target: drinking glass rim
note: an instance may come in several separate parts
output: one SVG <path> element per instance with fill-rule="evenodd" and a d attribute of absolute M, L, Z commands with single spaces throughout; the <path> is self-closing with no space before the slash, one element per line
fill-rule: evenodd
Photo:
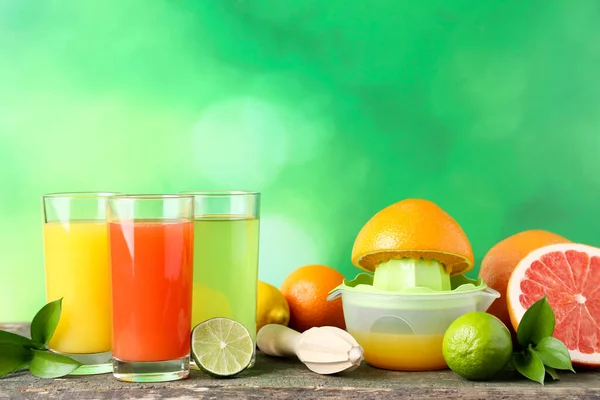
<path fill-rule="evenodd" d="M 192 196 L 207 196 L 217 197 L 222 196 L 222 197 L 245 196 L 260 196 L 261 193 L 258 191 L 231 190 L 200 190 L 196 191 L 183 191 L 178 193 L 193 195 Z"/>
<path fill-rule="evenodd" d="M 122 194 L 118 194 L 108 197 L 108 200 L 154 200 L 177 199 L 191 199 L 195 198 L 191 195 L 179 194 L 130 194 L 124 193 Z"/>
<path fill-rule="evenodd" d="M 42 195 L 42 198 L 79 198 L 83 199 L 88 198 L 106 198 L 117 195 L 119 195 L 123 192 L 96 191 L 80 191 L 78 192 L 57 192 L 49 193 Z"/>

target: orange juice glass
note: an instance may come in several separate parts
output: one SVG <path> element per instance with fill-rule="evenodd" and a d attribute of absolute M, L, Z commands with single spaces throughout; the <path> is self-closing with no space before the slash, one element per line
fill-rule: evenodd
<path fill-rule="evenodd" d="M 113 375 L 120 380 L 134 382 L 155 382 L 185 379 L 189 374 L 191 314 L 193 267 L 193 197 L 173 195 L 122 195 L 108 198 L 108 216 L 110 259 L 112 276 L 113 328 Z"/>
<path fill-rule="evenodd" d="M 111 353 L 111 327 L 110 272 L 107 247 L 108 237 L 106 222 L 106 198 L 116 193 L 82 192 L 46 194 L 42 198 L 44 219 L 43 223 L 44 257 L 46 277 L 46 298 L 48 302 L 62 299 L 62 307 L 60 320 L 48 346 L 51 351 L 64 354 L 83 363 L 72 375 L 83 375 L 112 372 Z"/>

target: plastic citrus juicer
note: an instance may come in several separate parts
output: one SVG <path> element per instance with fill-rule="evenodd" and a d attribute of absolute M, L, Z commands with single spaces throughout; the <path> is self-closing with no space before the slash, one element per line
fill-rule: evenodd
<path fill-rule="evenodd" d="M 424 200 L 407 199 L 394 204 L 380 211 L 368 221 L 358 234 L 354 244 L 352 261 L 355 266 L 370 273 L 361 273 L 352 280 L 346 280 L 329 294 L 328 301 L 341 297 L 347 330 L 363 348 L 365 361 L 373 366 L 385 369 L 411 371 L 437 370 L 447 368 L 442 352 L 442 342 L 445 331 L 454 320 L 467 312 L 476 311 L 486 311 L 500 294 L 488 287 L 480 280 L 473 280 L 462 275 L 473 267 L 473 257 L 470 243 L 461 228 L 453 219 L 434 203 Z"/>

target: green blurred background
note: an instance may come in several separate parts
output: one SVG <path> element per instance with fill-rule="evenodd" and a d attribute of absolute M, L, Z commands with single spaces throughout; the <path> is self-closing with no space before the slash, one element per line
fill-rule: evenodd
<path fill-rule="evenodd" d="M 358 272 L 348 260 L 355 235 L 372 213 L 407 196 L 432 199 L 457 219 L 469 236 L 478 262 L 495 242 L 521 230 L 542 227 L 577 241 L 600 246 L 600 79 L 600 6 L 596 0 L 561 1 L 375 0 L 364 1 L 268 0 L 0 0 L 0 256 L 0 321 L 29 320 L 45 300 L 41 229 L 40 197 L 44 192 L 99 190 L 135 192 L 168 192 L 199 189 L 250 189 L 263 191 L 260 278 L 277 285 L 296 267 L 309 263 L 331 264 L 349 277 Z"/>

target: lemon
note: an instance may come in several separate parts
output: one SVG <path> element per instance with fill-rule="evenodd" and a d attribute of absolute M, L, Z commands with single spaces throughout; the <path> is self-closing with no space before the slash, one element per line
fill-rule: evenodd
<path fill-rule="evenodd" d="M 450 369 L 460 376 L 470 380 L 488 380 L 503 370 L 511 359 L 513 347 L 510 332 L 500 319 L 488 313 L 482 312 L 470 312 L 460 317 L 453 322 L 446 331 L 443 340 L 443 356 Z"/>
<path fill-rule="evenodd" d="M 262 281 L 258 281 L 257 292 L 257 332 L 264 326 L 268 324 L 278 324 L 287 326 L 290 319 L 290 312 L 288 304 L 282 293 L 274 286 Z"/>
<path fill-rule="evenodd" d="M 193 285 L 192 316 L 192 320 L 195 324 L 199 322 L 218 317 L 229 318 L 233 318 L 231 306 L 229 301 L 225 294 L 198 282 L 194 282 Z"/>

